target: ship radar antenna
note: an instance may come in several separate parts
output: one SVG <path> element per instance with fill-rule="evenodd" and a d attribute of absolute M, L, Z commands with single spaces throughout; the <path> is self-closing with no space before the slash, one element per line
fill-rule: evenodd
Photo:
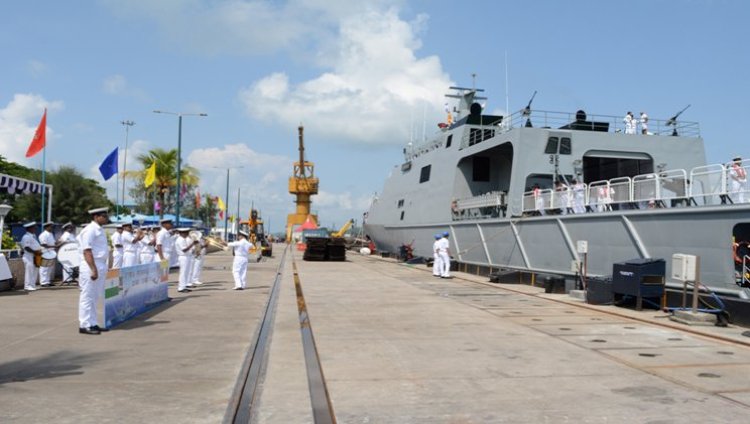
<path fill-rule="evenodd" d="M 668 119 L 665 125 L 668 126 L 674 126 L 672 134 L 672 136 L 678 136 L 677 127 L 677 120 L 679 116 L 691 106 L 689 103 L 687 106 L 678 112 L 672 117 Z"/>
<path fill-rule="evenodd" d="M 528 127 L 532 127 L 532 124 L 530 120 L 530 116 L 532 111 L 531 108 L 532 103 L 537 93 L 536 89 L 533 94 L 526 107 L 524 108 L 522 112 L 522 116 L 526 118 L 526 122 L 525 126 Z"/>

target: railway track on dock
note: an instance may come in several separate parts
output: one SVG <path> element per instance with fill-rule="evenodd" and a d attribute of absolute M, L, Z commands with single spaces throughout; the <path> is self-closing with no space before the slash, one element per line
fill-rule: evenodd
<path fill-rule="evenodd" d="M 267 364 L 284 267 L 288 256 L 291 256 L 301 335 L 307 374 L 309 392 L 314 422 L 318 424 L 335 424 L 336 420 L 320 361 L 311 326 L 302 289 L 302 285 L 293 256 L 288 246 L 283 251 L 260 323 L 256 330 L 244 360 L 224 418 L 224 423 L 241 424 L 250 423 L 258 411 L 262 384 Z"/>

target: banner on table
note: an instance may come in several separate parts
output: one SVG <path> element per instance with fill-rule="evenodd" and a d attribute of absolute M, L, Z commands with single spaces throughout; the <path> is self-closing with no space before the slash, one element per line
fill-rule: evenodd
<path fill-rule="evenodd" d="M 109 270 L 105 280 L 104 321 L 107 328 L 111 327 L 128 320 L 168 300 L 168 285 L 167 285 L 169 269 L 166 261 L 137 265 L 120 269 Z"/>

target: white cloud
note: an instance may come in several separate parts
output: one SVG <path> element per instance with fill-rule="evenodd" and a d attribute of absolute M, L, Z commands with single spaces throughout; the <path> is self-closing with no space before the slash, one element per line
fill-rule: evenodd
<path fill-rule="evenodd" d="M 345 0 L 290 0 L 286 1 L 244 0 L 209 1 L 193 0 L 132 0 L 125 2 L 117 0 L 104 0 L 105 4 L 116 14 L 125 19 L 154 21 L 168 44 L 180 49 L 207 54 L 228 54 L 237 55 L 272 52 L 282 49 L 305 51 L 304 47 L 330 37 L 332 25 L 340 18 L 370 7 L 402 3 L 402 0 L 375 0 L 354 2 Z"/>
<path fill-rule="evenodd" d="M 36 158 L 25 159 L 25 154 L 42 116 L 44 108 L 48 108 L 47 130 L 46 135 L 47 145 L 54 141 L 56 135 L 49 123 L 54 122 L 54 112 L 62 110 L 64 105 L 62 101 L 50 101 L 37 94 L 15 94 L 13 98 L 4 108 L 0 109 L 0 153 L 8 160 L 30 166 L 32 162 L 36 163 Z"/>
<path fill-rule="evenodd" d="M 274 73 L 257 81 L 238 94 L 250 116 L 275 121 L 283 125 L 292 126 L 302 121 L 308 129 L 322 136 L 355 142 L 403 144 L 408 138 L 411 116 L 421 121 L 423 112 L 429 122 L 437 122 L 442 116 L 443 96 L 451 82 L 436 56 L 417 58 L 414 52 L 422 45 L 416 34 L 426 20 L 423 16 L 410 23 L 400 19 L 396 10 L 392 8 L 384 11 L 371 10 L 341 18 L 336 46 L 319 59 L 330 70 L 315 78 L 292 85 L 285 73 Z"/>
<path fill-rule="evenodd" d="M 37 78 L 42 76 L 47 73 L 49 67 L 45 63 L 38 60 L 30 60 L 27 64 L 27 69 L 29 73 L 30 73 L 32 77 Z"/>
<path fill-rule="evenodd" d="M 112 75 L 105 78 L 102 84 L 102 88 L 104 92 L 108 94 L 117 95 L 121 94 L 125 91 L 127 83 L 125 77 L 121 75 Z"/>
<path fill-rule="evenodd" d="M 148 101 L 149 97 L 144 90 L 131 86 L 123 75 L 117 74 L 105 77 L 102 83 L 102 91 L 107 94 L 117 96 L 131 97 L 143 101 Z"/>

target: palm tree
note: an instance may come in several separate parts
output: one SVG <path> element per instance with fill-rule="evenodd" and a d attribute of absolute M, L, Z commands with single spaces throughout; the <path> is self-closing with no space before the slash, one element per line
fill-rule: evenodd
<path fill-rule="evenodd" d="M 177 175 L 176 171 L 177 159 L 177 149 L 166 150 L 159 148 L 155 148 L 144 154 L 138 156 L 137 160 L 144 167 L 140 171 L 127 171 L 126 177 L 137 179 L 140 183 L 131 193 L 135 192 L 142 195 L 143 204 L 149 205 L 149 199 L 154 193 L 160 204 L 160 217 L 166 212 L 171 211 L 177 198 L 179 190 L 176 186 Z M 182 165 L 180 178 L 182 183 L 188 188 L 197 186 L 199 182 L 199 172 L 191 166 Z M 153 185 L 147 189 L 143 185 L 147 170 L 156 162 L 155 180 Z"/>

